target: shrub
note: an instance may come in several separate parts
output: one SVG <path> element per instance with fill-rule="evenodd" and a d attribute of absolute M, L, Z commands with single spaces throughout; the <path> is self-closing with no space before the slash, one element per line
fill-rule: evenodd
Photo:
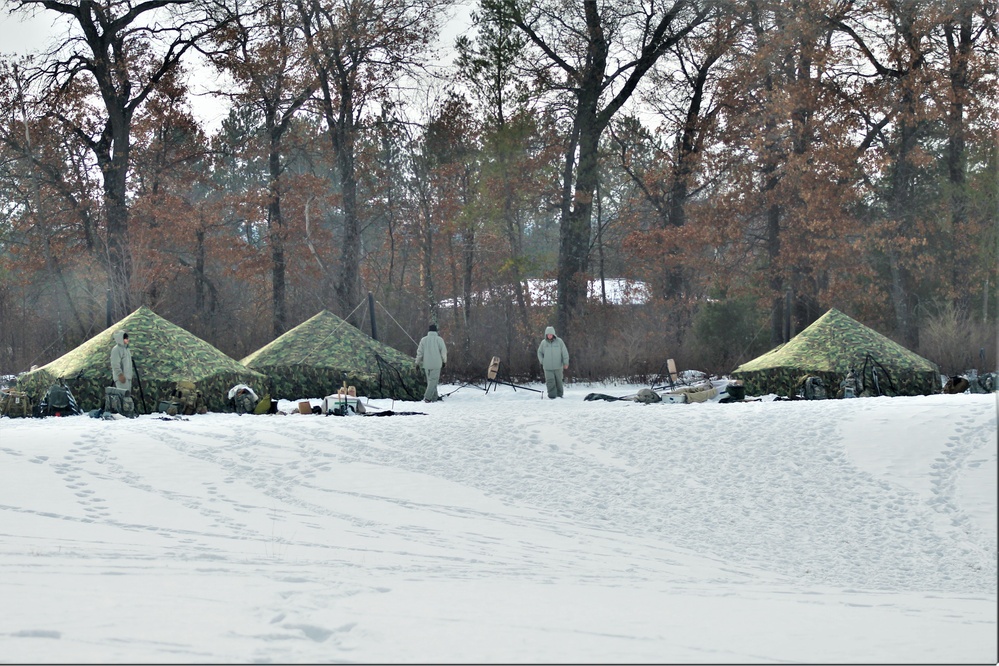
<path fill-rule="evenodd" d="M 711 374 L 728 374 L 740 364 L 767 350 L 768 337 L 765 333 L 768 322 L 761 313 L 753 297 L 742 297 L 708 301 L 702 304 L 695 316 L 693 326 L 694 340 L 690 341 L 689 346 L 697 366 Z"/>
<path fill-rule="evenodd" d="M 939 366 L 941 373 L 949 375 L 962 374 L 975 367 L 981 373 L 996 369 L 996 328 L 994 323 L 983 322 L 951 302 L 939 302 L 934 304 L 921 323 L 919 353 Z"/>

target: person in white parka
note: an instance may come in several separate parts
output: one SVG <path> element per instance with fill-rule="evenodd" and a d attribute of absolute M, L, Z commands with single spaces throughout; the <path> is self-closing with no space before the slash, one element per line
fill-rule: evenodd
<path fill-rule="evenodd" d="M 416 358 L 416 365 L 424 370 L 427 382 L 427 387 L 424 398 L 424 402 L 434 402 L 440 400 L 437 389 L 442 369 L 446 366 L 447 358 L 447 350 L 445 342 L 438 334 L 436 324 L 431 323 L 428 328 L 428 332 L 419 343 Z"/>

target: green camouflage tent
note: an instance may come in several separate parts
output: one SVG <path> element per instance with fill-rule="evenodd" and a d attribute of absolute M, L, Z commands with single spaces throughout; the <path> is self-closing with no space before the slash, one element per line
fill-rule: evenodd
<path fill-rule="evenodd" d="M 748 395 L 778 394 L 792 397 L 796 394 L 799 380 L 806 375 L 818 375 L 835 394 L 851 367 L 864 383 L 864 387 L 869 393 L 876 374 L 882 395 L 926 395 L 939 392 L 940 376 L 936 365 L 835 309 L 830 310 L 788 342 L 738 367 L 731 375 L 743 381 Z"/>
<path fill-rule="evenodd" d="M 104 402 L 104 388 L 111 383 L 110 352 L 114 345 L 113 332 L 123 329 L 129 333 L 130 346 L 139 381 L 133 378 L 132 395 L 141 414 L 156 411 L 159 400 L 166 397 L 180 380 L 192 380 L 204 396 L 209 411 L 227 411 L 227 391 L 237 383 L 247 384 L 259 393 L 266 383 L 264 376 L 245 367 L 213 346 L 180 327 L 160 317 L 147 307 L 143 306 L 110 327 L 59 358 L 18 378 L 18 387 L 39 399 L 52 384 L 64 377 L 73 392 L 79 406 L 86 411 L 102 407 Z"/>
<path fill-rule="evenodd" d="M 333 394 L 346 382 L 348 386 L 355 386 L 359 396 L 405 400 L 421 400 L 427 386 L 425 378 L 415 365 L 415 359 L 375 340 L 357 328 L 324 309 L 316 315 L 241 360 L 244 365 L 267 375 L 271 397 L 287 399 L 318 398 Z"/>

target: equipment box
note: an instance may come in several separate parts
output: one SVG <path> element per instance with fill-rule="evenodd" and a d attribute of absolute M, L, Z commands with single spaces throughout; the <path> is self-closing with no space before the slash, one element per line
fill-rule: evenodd
<path fill-rule="evenodd" d="M 357 397 L 334 394 L 325 397 L 323 401 L 322 414 L 327 415 L 333 413 L 334 409 L 341 408 L 345 405 L 354 413 L 363 412 L 363 407 L 359 408 L 358 406 L 360 403 Z"/>

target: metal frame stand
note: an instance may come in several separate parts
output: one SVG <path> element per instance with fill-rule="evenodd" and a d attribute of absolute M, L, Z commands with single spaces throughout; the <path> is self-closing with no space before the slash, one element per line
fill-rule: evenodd
<path fill-rule="evenodd" d="M 540 393 L 544 393 L 541 390 L 515 384 L 497 379 L 499 372 L 500 358 L 497 356 L 493 356 L 487 371 L 486 394 L 491 389 L 495 390 L 498 385 L 504 385 L 512 387 L 516 392 L 517 388 Z"/>

